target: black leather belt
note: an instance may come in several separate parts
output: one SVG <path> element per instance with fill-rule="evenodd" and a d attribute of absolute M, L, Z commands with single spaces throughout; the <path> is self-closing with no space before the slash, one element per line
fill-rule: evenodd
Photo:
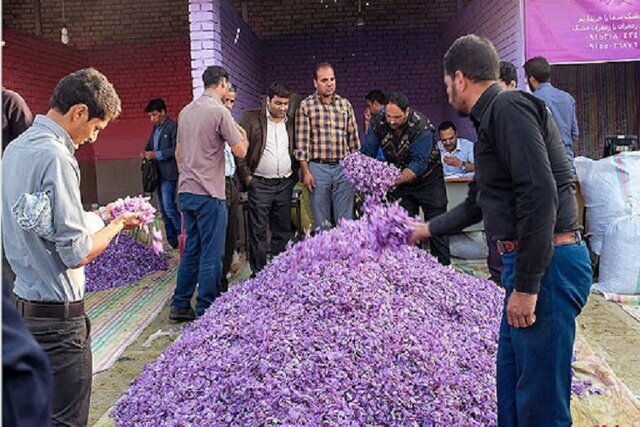
<path fill-rule="evenodd" d="M 83 316 L 85 313 L 84 301 L 60 303 L 49 303 L 28 301 L 16 296 L 16 308 L 23 317 L 45 318 L 69 319 Z"/>
<path fill-rule="evenodd" d="M 558 233 L 554 234 L 553 241 L 553 246 L 560 246 L 571 245 L 579 243 L 582 241 L 582 236 L 580 231 L 571 231 L 573 232 Z M 499 240 L 495 242 L 500 254 L 505 254 L 513 252 L 517 250 L 518 244 L 518 240 Z"/>
<path fill-rule="evenodd" d="M 340 162 L 340 160 L 321 159 L 312 159 L 311 162 L 320 164 L 333 165 L 338 165 Z"/>

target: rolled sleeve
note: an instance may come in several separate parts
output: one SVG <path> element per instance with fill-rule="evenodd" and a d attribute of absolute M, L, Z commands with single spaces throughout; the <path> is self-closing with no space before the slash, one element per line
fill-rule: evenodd
<path fill-rule="evenodd" d="M 54 232 L 53 239 L 60 258 L 67 267 L 72 268 L 78 265 L 89 253 L 93 243 L 85 224 L 79 188 L 80 184 L 78 166 L 73 164 L 74 159 L 62 157 L 54 157 L 46 169 L 44 176 L 44 188 L 49 196 L 52 205 Z"/>

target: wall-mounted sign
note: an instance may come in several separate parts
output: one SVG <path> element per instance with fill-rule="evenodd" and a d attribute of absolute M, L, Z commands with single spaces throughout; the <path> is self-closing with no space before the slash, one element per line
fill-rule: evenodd
<path fill-rule="evenodd" d="M 525 24 L 525 57 L 544 56 L 551 63 L 580 63 L 640 60 L 640 0 L 523 0 Z"/>

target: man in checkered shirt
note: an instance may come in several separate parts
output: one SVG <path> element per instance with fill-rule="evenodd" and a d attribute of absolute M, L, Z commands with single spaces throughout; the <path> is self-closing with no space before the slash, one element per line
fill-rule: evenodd
<path fill-rule="evenodd" d="M 296 114 L 295 158 L 300 161 L 303 183 L 309 191 L 315 228 L 321 230 L 330 228 L 333 208 L 333 218 L 336 222 L 341 218 L 352 219 L 354 209 L 354 189 L 344 174 L 340 162 L 345 156 L 360 150 L 360 143 L 356 120 L 353 108 L 349 101 L 336 94 L 336 80 L 333 65 L 326 63 L 322 63 L 316 66 L 314 77 L 316 92 L 303 100 Z"/>

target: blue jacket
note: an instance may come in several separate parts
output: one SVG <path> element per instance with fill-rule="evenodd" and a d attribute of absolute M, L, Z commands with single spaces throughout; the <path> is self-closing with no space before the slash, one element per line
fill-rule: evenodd
<path fill-rule="evenodd" d="M 145 147 L 145 151 L 155 151 L 156 157 L 154 161 L 158 167 L 161 180 L 178 180 L 178 169 L 175 157 L 176 144 L 177 140 L 177 125 L 175 121 L 167 117 L 164 122 L 160 125 L 160 131 L 158 147 L 154 150 L 154 134 L 156 130 L 155 126 L 153 127 L 148 141 Z"/>

